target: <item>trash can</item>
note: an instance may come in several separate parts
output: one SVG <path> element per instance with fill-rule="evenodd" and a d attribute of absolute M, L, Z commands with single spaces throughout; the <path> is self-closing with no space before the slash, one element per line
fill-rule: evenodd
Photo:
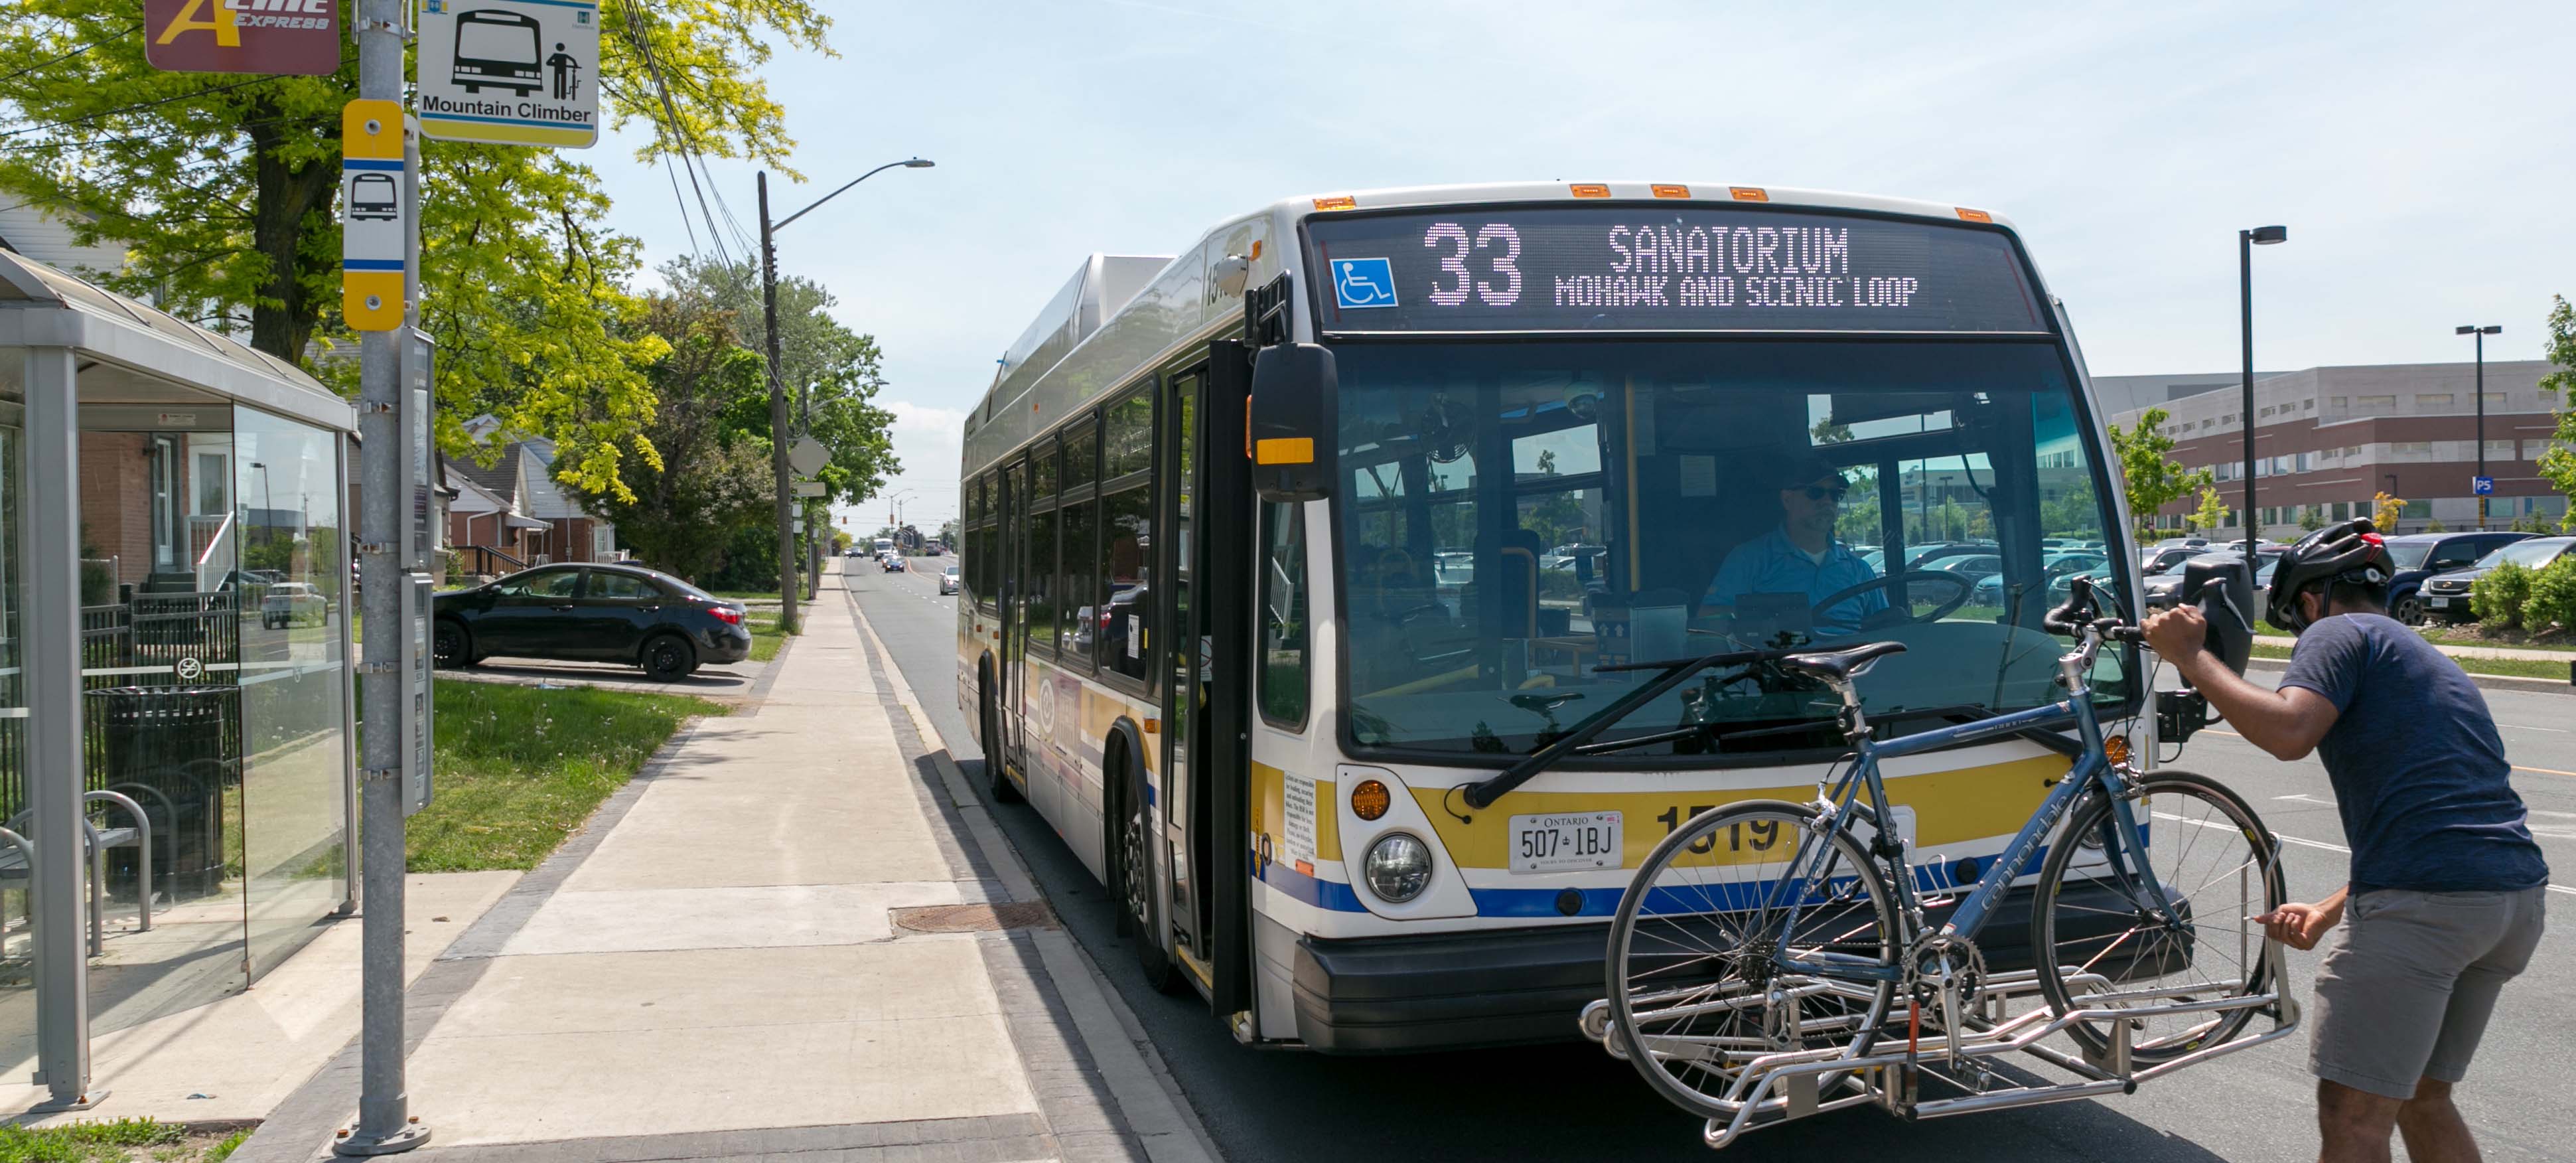
<path fill-rule="evenodd" d="M 239 689 L 231 685 L 102 688 L 86 692 L 85 721 L 102 739 L 102 769 L 93 772 L 87 786 L 123 792 L 143 806 L 152 821 L 156 877 L 173 901 L 218 892 L 225 874 L 224 790 L 239 781 L 239 755 L 234 755 Z M 109 852 L 110 880 L 132 881 L 135 854 L 130 848 Z"/>

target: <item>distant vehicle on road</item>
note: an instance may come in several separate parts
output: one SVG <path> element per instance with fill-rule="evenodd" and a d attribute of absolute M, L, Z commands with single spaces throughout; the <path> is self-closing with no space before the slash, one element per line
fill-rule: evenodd
<path fill-rule="evenodd" d="M 669 574 L 629 566 L 564 564 L 527 569 L 482 586 L 439 594 L 434 599 L 433 653 L 438 667 L 466 667 L 492 656 L 637 664 L 655 681 L 676 681 L 705 663 L 732 663 L 748 656 L 751 640 L 741 604 L 721 600 Z"/>
<path fill-rule="evenodd" d="M 2198 560 L 2243 560 L 2242 548 L 2203 552 L 2177 562 L 2164 572 L 2146 577 L 2142 584 L 2145 604 L 2151 611 L 2169 608 L 2175 604 L 2189 563 Z M 2257 549 L 2258 569 L 2253 579 L 2252 603 L 2255 611 L 2264 610 L 2270 580 L 2283 552 L 2280 546 Z"/>
<path fill-rule="evenodd" d="M 907 567 L 905 558 L 899 553 L 889 552 L 881 558 L 881 565 L 884 572 L 905 572 Z"/>
<path fill-rule="evenodd" d="M 2511 543 L 2491 551 L 2467 568 L 2429 577 L 2421 585 L 2420 592 L 2426 619 L 2456 624 L 2478 620 L 2468 599 L 2474 582 L 2507 561 L 2536 572 L 2576 549 L 2576 537 L 2532 537 Z"/>
<path fill-rule="evenodd" d="M 945 567 L 939 578 L 939 592 L 943 595 L 953 595 L 960 591 L 961 579 L 959 567 L 953 563 Z"/>

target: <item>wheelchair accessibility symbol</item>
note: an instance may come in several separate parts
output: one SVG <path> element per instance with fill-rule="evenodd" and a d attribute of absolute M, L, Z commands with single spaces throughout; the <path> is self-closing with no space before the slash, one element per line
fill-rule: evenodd
<path fill-rule="evenodd" d="M 1337 259 L 1332 263 L 1337 302 L 1344 309 L 1367 308 L 1390 308 L 1398 305 L 1392 277 L 1391 262 L 1386 258 Z"/>

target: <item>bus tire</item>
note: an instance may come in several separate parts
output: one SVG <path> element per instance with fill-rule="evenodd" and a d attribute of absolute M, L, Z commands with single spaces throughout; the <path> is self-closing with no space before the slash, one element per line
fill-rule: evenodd
<path fill-rule="evenodd" d="M 988 663 L 979 679 L 979 706 L 978 725 L 988 796 L 996 804 L 1016 803 L 1022 798 L 1016 785 L 1011 782 L 1001 750 L 999 711 L 992 694 L 992 676 Z"/>
<path fill-rule="evenodd" d="M 1160 911 L 1151 858 L 1152 817 L 1148 805 L 1145 776 L 1129 733 L 1113 730 L 1105 756 L 1104 782 L 1113 792 L 1111 799 L 1118 809 L 1107 821 L 1110 841 L 1108 865 L 1112 874 L 1112 899 L 1118 903 L 1117 932 L 1133 943 L 1144 982 L 1159 993 L 1175 992 L 1181 983 L 1176 965 L 1161 943 Z"/>

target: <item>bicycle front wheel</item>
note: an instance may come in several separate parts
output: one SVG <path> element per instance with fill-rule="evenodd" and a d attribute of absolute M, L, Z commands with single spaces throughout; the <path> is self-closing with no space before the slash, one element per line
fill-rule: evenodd
<path fill-rule="evenodd" d="M 1811 831 L 1816 809 L 1780 801 L 1749 801 L 1704 812 L 1674 831 L 1649 854 L 1623 897 L 1610 934 L 1607 982 L 1611 1038 L 1659 1093 L 1701 1117 L 1720 1118 L 1745 1065 L 1764 1054 L 1836 1048 L 1853 1057 L 1867 1053 L 1888 1013 L 1894 981 L 1785 971 L 1780 958 L 1887 973 L 1898 963 L 1896 908 L 1890 889 L 1861 846 L 1842 831 L 1820 837 Z M 1827 1090 L 1839 1079 L 1820 1078 Z"/>
<path fill-rule="evenodd" d="M 2164 770 L 2146 778 L 2130 809 L 2139 833 L 2133 844 L 2115 844 L 2116 816 L 2098 793 L 2077 806 L 2042 868 L 2032 919 L 2039 983 L 2050 1007 L 2061 1015 L 2080 1008 L 2141 1008 L 2164 1002 L 2216 1001 L 2265 993 L 2272 982 L 2262 926 L 2248 919 L 2278 907 L 2286 898 L 2277 845 L 2254 811 L 2221 783 L 2195 774 Z M 2255 1015 L 2252 1007 L 2128 1019 L 2133 1062 L 2151 1066 L 2232 1038 Z M 2068 1032 L 2095 1053 L 2109 1047 L 2110 1022 L 2075 1023 Z M 2160 908 L 2138 866 L 2141 859 L 2164 897 Z"/>

